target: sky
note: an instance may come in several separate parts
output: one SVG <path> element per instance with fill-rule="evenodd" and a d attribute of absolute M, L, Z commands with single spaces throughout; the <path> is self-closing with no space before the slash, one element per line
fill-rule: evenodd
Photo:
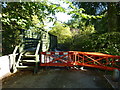
<path fill-rule="evenodd" d="M 67 13 L 62 13 L 60 12 L 56 14 L 57 20 L 63 22 L 67 22 L 70 18 L 71 20 L 71 16 L 66 14 Z M 47 29 L 53 25 L 53 22 L 49 23 L 47 23 L 46 29 Z"/>
<path fill-rule="evenodd" d="M 57 12 L 55 16 L 57 17 L 57 20 L 63 22 L 67 22 L 70 18 L 71 20 L 71 16 L 69 15 L 67 15 L 67 13 L 58 12 L 58 14 Z M 55 2 L 53 3 L 60 4 L 63 8 L 68 9 L 68 7 L 69 5 L 65 3 L 64 4 L 61 0 L 61 2 L 58 0 L 50 0 L 52 3 Z M 47 23 L 46 29 L 47 29 L 52 26 L 53 23 L 51 22 L 52 23 Z"/>
<path fill-rule="evenodd" d="M 71 18 L 71 16 L 66 14 L 67 13 L 62 13 L 60 12 L 56 14 L 56 16 L 59 21 L 66 22 Z M 68 9 L 68 7 L 69 5 L 65 3 L 62 3 L 61 1 L 60 5 L 66 9 Z"/>
<path fill-rule="evenodd" d="M 56 16 L 59 21 L 66 22 L 71 18 L 71 16 L 66 14 L 67 13 L 62 13 L 60 12 L 56 14 Z"/>
<path fill-rule="evenodd" d="M 56 16 L 58 20 L 63 22 L 67 22 L 71 17 L 70 15 L 67 15 L 67 13 L 64 13 L 60 12 L 56 14 Z M 56 4 L 60 4 L 63 8 L 68 9 L 68 7 L 69 5 L 65 3 L 64 2 L 63 4 L 64 0 L 51 0 L 49 1 Z"/>

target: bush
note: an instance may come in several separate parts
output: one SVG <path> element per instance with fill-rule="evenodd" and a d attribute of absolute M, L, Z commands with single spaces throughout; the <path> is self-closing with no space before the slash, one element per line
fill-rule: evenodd
<path fill-rule="evenodd" d="M 99 34 L 95 33 L 97 34 L 85 35 L 80 35 L 74 36 L 73 40 L 69 41 L 69 44 L 67 40 L 66 43 L 63 44 L 63 46 L 65 46 L 69 47 L 69 50 L 79 51 L 88 52 L 99 52 L 107 54 L 116 55 L 120 55 L 120 32 L 108 32 L 103 34 Z"/>
<path fill-rule="evenodd" d="M 109 54 L 116 55 L 120 55 L 120 32 L 107 32 L 109 33 L 105 33 L 100 35 L 92 35 L 91 37 L 93 41 L 92 43 L 93 47 L 94 52 L 95 51 L 104 53 Z"/>

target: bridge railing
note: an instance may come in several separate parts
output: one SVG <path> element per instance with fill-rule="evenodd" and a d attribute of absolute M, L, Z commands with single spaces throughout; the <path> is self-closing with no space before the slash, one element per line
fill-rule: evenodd
<path fill-rule="evenodd" d="M 110 70 L 119 69 L 120 71 L 120 56 L 110 55 L 101 53 L 93 52 L 77 52 L 74 54 L 76 57 L 76 59 L 74 63 L 77 65 L 84 66 L 92 67 L 97 68 L 103 69 L 106 70 Z"/>
<path fill-rule="evenodd" d="M 69 55 L 69 52 L 41 52 L 40 66 L 74 66 L 70 63 L 73 61 L 69 58 L 68 59 Z"/>
<path fill-rule="evenodd" d="M 116 69 L 120 70 L 120 56 L 110 55 L 101 53 L 93 52 L 81 52 L 73 51 L 70 51 L 66 52 L 41 52 L 41 55 L 40 66 L 84 66 L 96 68 L 107 70 L 112 70 Z"/>

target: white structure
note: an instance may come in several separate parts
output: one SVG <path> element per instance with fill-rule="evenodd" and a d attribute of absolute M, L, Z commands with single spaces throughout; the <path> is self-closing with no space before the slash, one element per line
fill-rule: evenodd
<path fill-rule="evenodd" d="M 5 56 L 1 56 L 0 59 L 0 79 L 1 79 L 10 74 L 9 63 L 9 56 L 7 55 Z"/>

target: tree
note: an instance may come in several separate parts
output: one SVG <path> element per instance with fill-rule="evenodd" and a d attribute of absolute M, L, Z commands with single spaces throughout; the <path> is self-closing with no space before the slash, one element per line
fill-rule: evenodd
<path fill-rule="evenodd" d="M 106 18 L 102 18 L 101 20 L 97 20 L 95 21 L 94 19 L 92 23 L 95 25 L 96 29 L 97 30 L 101 32 L 105 33 L 105 31 L 108 32 L 119 31 L 119 27 L 120 27 L 119 23 L 118 23 L 120 19 L 118 18 L 120 17 L 119 13 L 120 9 L 120 5 L 119 2 L 107 2 L 109 3 L 104 2 L 100 3 L 102 2 L 73 2 L 73 5 L 77 7 L 78 8 L 84 8 L 85 12 L 86 13 L 92 15 L 99 15 L 105 13 L 106 13 Z M 99 24 L 99 22 L 102 23 L 104 23 L 99 26 L 98 22 Z M 100 27 L 105 27 L 107 28 L 104 28 L 104 30 Z M 100 28 L 101 28 L 102 31 L 100 31 L 99 27 Z"/>
<path fill-rule="evenodd" d="M 52 28 L 49 32 L 54 35 L 57 36 L 58 40 L 58 47 L 59 45 L 61 49 L 68 49 L 70 45 L 67 45 L 68 43 L 72 41 L 72 34 L 69 27 L 66 25 L 60 22 L 56 22 L 54 26 L 53 28 L 52 26 Z"/>
<path fill-rule="evenodd" d="M 75 2 L 75 3 L 79 3 L 75 5 L 75 4 L 71 5 L 70 8 L 72 8 L 71 12 L 70 10 L 70 14 L 72 14 L 72 19 L 67 22 L 67 25 L 70 27 L 71 31 L 75 33 L 73 37 L 73 43 L 72 48 L 69 49 L 73 50 L 86 51 L 99 52 L 108 53 L 106 54 L 120 55 L 119 50 L 120 52 L 120 46 L 118 42 L 120 42 L 119 35 L 119 30 L 118 28 L 120 27 L 118 22 L 119 20 L 120 12 L 119 14 L 120 6 L 119 7 L 118 3 L 83 3 Z M 102 6 L 106 9 L 100 9 L 100 11 L 99 12 L 99 7 Z M 73 5 L 74 5 L 76 6 L 74 7 Z M 103 5 L 100 5 L 101 4 Z"/>
<path fill-rule="evenodd" d="M 7 3 L 7 7 L 3 7 L 2 10 L 2 18 L 3 40 L 3 54 L 5 54 L 12 53 L 12 52 L 14 48 L 19 42 L 20 41 L 19 39 L 19 35 L 22 31 L 20 30 L 24 29 L 27 30 L 31 27 L 39 27 L 44 28 L 44 20 L 46 19 L 50 21 L 53 21 L 55 13 L 61 11 L 59 12 L 64 12 L 64 9 L 58 4 L 49 3 L 48 1 L 42 1 L 38 2 L 9 2 Z"/>
<path fill-rule="evenodd" d="M 117 5 L 119 8 L 118 4 L 119 6 L 119 3 L 115 3 L 111 2 L 109 3 L 108 4 L 108 32 L 119 31 L 120 31 L 118 28 L 119 28 L 119 24 L 118 21 L 119 23 L 119 18 L 117 17 L 120 17 L 119 13 L 120 11 L 120 10 L 117 9 Z"/>
<path fill-rule="evenodd" d="M 83 11 L 87 14 L 92 15 L 98 15 L 105 11 L 107 9 L 106 6 L 107 8 L 107 3 L 105 2 L 72 2 L 74 6 L 76 6 L 78 8 L 84 8 L 85 11 Z"/>

